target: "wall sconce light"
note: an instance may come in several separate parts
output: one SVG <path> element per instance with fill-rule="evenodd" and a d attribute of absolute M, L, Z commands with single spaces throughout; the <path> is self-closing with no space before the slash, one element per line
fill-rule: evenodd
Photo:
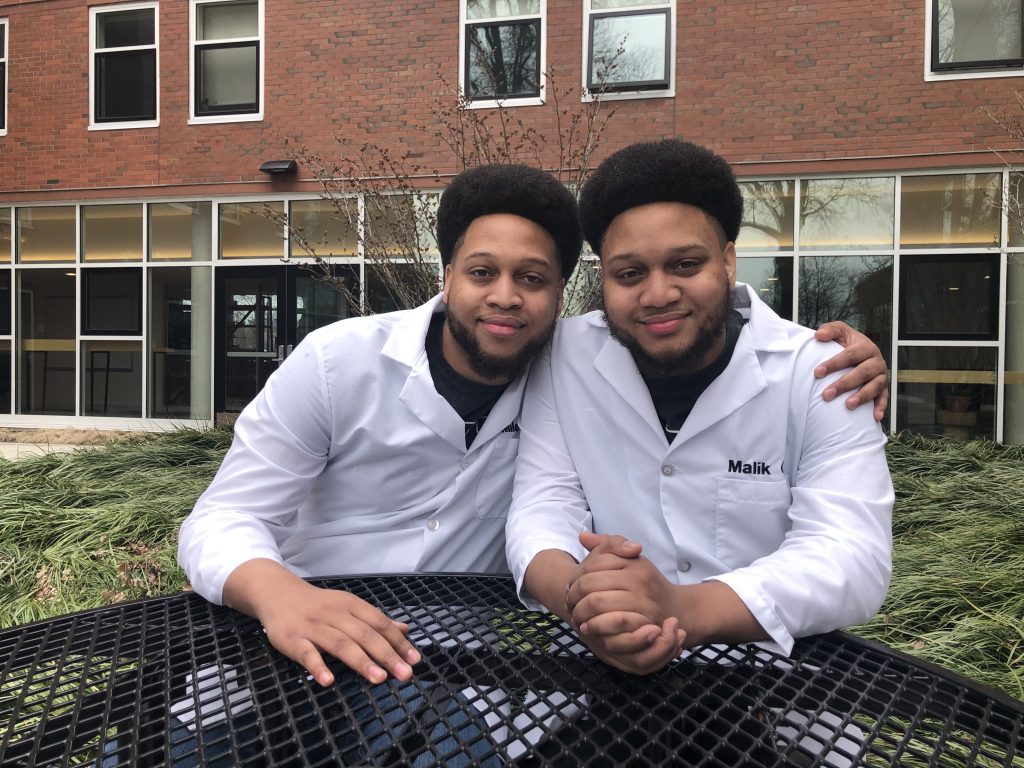
<path fill-rule="evenodd" d="M 271 160 L 263 163 L 260 167 L 260 171 L 269 174 L 295 174 L 297 171 L 297 164 L 295 160 Z"/>

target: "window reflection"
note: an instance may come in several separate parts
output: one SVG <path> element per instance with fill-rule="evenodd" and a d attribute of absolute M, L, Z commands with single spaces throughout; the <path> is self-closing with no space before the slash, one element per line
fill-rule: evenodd
<path fill-rule="evenodd" d="M 958 439 L 994 439 L 996 348 L 937 347 L 901 347 L 898 356 L 899 365 L 897 395 L 898 401 L 898 430 L 909 429 L 919 434 L 950 437 Z"/>
<path fill-rule="evenodd" d="M 998 244 L 1001 189 L 1001 173 L 903 177 L 901 199 L 901 244 L 905 247 L 990 246 Z"/>
<path fill-rule="evenodd" d="M 937 17 L 934 21 L 937 35 L 937 69 L 942 65 L 998 63 L 1012 63 L 1024 57 L 1022 43 L 1021 0 L 938 0 L 935 6 Z"/>
<path fill-rule="evenodd" d="M 593 91 L 602 89 L 615 90 L 667 88 L 669 84 L 668 69 L 668 38 L 669 11 L 660 11 L 591 17 L 591 59 L 587 87 Z"/>
<path fill-rule="evenodd" d="M 792 248 L 794 243 L 795 199 L 795 183 L 791 180 L 771 180 L 739 183 L 744 202 L 743 219 L 739 236 L 736 244 L 738 250 L 787 250 Z"/>
<path fill-rule="evenodd" d="M 472 24 L 466 27 L 466 66 L 467 81 L 466 94 L 473 100 L 538 96 L 540 92 L 540 19 L 517 22 Z"/>
<path fill-rule="evenodd" d="M 736 259 L 737 280 L 748 284 L 760 298 L 780 316 L 785 319 L 793 319 L 793 257 L 786 257 L 744 257 Z"/>
<path fill-rule="evenodd" d="M 891 177 L 879 178 L 814 179 L 801 181 L 801 217 L 800 244 L 802 249 L 835 250 L 875 248 L 891 248 L 893 244 L 895 179 Z"/>
<path fill-rule="evenodd" d="M 376 313 L 386 312 L 418 306 L 438 292 L 440 283 L 438 270 L 430 265 L 402 264 L 391 262 L 379 262 L 371 265 L 367 264 L 365 269 L 366 283 L 366 305 L 369 311 Z"/>
<path fill-rule="evenodd" d="M 866 257 L 852 256 L 805 256 L 800 258 L 799 292 L 799 324 L 815 329 L 825 322 L 841 320 L 867 335 L 881 350 L 891 367 L 892 299 L 893 258 L 889 256 Z"/>

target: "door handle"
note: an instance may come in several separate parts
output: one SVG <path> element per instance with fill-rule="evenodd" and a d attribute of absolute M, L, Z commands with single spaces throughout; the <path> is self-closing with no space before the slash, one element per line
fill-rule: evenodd
<path fill-rule="evenodd" d="M 293 350 L 294 346 L 295 345 L 289 344 L 286 347 L 285 353 L 285 357 L 290 356 Z"/>
<path fill-rule="evenodd" d="M 277 357 L 273 359 L 273 362 L 277 362 L 279 363 L 283 362 L 286 356 L 285 349 L 285 345 L 277 345 Z"/>

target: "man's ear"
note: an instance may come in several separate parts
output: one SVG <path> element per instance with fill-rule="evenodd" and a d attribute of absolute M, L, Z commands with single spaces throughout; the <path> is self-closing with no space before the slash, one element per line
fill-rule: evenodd
<path fill-rule="evenodd" d="M 444 266 L 443 293 L 443 301 L 447 304 L 448 300 L 448 296 L 450 289 L 450 282 L 452 271 L 451 263 Z"/>
<path fill-rule="evenodd" d="M 735 244 L 729 241 L 723 251 L 723 257 L 725 261 L 725 265 L 730 287 L 735 287 L 736 279 L 736 259 Z"/>

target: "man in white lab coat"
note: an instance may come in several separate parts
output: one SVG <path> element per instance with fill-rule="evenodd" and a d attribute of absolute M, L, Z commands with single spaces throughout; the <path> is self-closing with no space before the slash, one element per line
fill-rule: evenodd
<path fill-rule="evenodd" d="M 772 640 L 787 653 L 796 637 L 866 621 L 880 606 L 890 581 L 892 488 L 884 452 L 885 436 L 868 411 L 821 398 L 832 378 L 815 379 L 810 373 L 831 350 L 807 330 L 776 316 L 749 287 L 735 281 L 735 242 L 741 221 L 742 199 L 730 167 L 714 153 L 687 142 L 665 141 L 630 146 L 606 159 L 583 189 L 580 204 L 584 235 L 601 259 L 606 310 L 560 322 L 551 349 L 534 363 L 525 401 L 514 497 L 506 528 L 508 561 L 527 605 L 543 605 L 574 625 L 593 652 L 610 664 L 635 674 L 655 671 L 691 645 Z"/>
<path fill-rule="evenodd" d="M 420 655 L 405 636 L 407 628 L 350 593 L 315 588 L 299 577 L 355 573 L 434 571 L 508 572 L 504 556 L 504 524 L 511 496 L 525 368 L 550 337 L 561 305 L 562 287 L 577 261 L 582 241 L 573 197 L 550 174 L 523 166 L 491 166 L 461 172 L 443 193 L 438 214 L 438 241 L 444 269 L 444 294 L 416 309 L 341 321 L 308 335 L 236 421 L 234 442 L 219 472 L 181 528 L 178 555 L 196 593 L 259 618 L 275 648 L 299 663 L 324 686 L 335 679 L 320 654 L 329 653 L 372 682 L 380 683 L 390 674 L 407 681 Z M 858 395 L 884 409 L 886 366 L 873 343 L 838 323 L 822 335 L 841 335 L 850 346 L 818 371 L 862 364 L 835 387 L 840 392 L 867 383 Z"/>

